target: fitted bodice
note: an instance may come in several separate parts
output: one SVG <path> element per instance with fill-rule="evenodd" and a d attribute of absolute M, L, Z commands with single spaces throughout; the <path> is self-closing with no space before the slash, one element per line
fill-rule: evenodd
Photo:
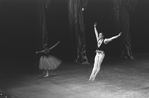
<path fill-rule="evenodd" d="M 50 50 L 51 49 L 45 49 L 43 53 L 44 56 L 49 56 Z"/>
<path fill-rule="evenodd" d="M 103 50 L 104 45 L 103 41 L 104 43 L 104 39 L 101 39 L 100 41 L 99 39 L 97 45 L 96 50 Z"/>

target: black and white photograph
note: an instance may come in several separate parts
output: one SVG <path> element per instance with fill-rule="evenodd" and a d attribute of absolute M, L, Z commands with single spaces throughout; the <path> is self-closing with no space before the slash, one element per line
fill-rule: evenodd
<path fill-rule="evenodd" d="M 0 0 L 0 98 L 149 98 L 149 20 L 149 0 Z"/>

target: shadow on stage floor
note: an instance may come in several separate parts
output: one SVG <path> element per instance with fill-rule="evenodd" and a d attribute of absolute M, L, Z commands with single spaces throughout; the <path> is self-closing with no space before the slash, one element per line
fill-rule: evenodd
<path fill-rule="evenodd" d="M 25 69 L 20 69 L 20 71 L 12 69 L 14 70 L 11 72 L 3 72 L 3 74 L 1 74 L 1 80 L 2 80 L 0 85 L 1 89 L 8 93 L 17 98 L 149 98 L 149 55 L 143 54 L 136 54 L 135 56 L 136 60 L 135 61 L 127 60 L 116 58 L 105 58 L 102 64 L 101 69 L 96 78 L 94 82 L 88 81 L 93 66 L 93 62 L 92 61 L 90 65 L 83 65 L 67 62 L 63 62 L 60 66 L 60 67 L 55 70 L 51 71 L 50 74 L 51 76 L 47 78 L 42 78 L 42 72 L 37 69 L 39 68 L 35 69 L 30 67 Z"/>

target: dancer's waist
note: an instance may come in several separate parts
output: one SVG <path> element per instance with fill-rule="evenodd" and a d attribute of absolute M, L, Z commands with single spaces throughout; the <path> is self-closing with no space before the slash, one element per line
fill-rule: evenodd
<path fill-rule="evenodd" d="M 97 50 L 94 52 L 99 53 L 103 53 L 105 52 L 101 50 Z"/>

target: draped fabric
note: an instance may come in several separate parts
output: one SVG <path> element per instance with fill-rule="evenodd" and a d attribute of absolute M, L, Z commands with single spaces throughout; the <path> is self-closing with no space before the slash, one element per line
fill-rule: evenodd
<path fill-rule="evenodd" d="M 51 1 L 52 0 L 39 0 L 39 10 L 40 16 L 39 14 L 40 22 L 40 31 L 42 34 L 42 46 L 46 43 L 48 43 L 48 36 L 47 32 L 46 21 L 45 13 L 46 7 L 47 9 L 49 5 Z"/>
<path fill-rule="evenodd" d="M 77 57 L 75 62 L 79 63 L 88 62 L 88 60 L 86 55 L 86 51 L 85 36 L 85 31 L 84 22 L 82 8 L 84 8 L 85 10 L 87 3 L 88 0 L 69 0 L 68 4 L 69 14 L 69 19 L 71 32 L 73 35 L 74 33 L 76 37 L 77 47 Z"/>
<path fill-rule="evenodd" d="M 114 8 L 113 7 L 114 11 L 114 17 L 117 29 L 117 32 L 120 32 L 121 30 L 121 23 L 120 25 L 121 21 L 120 23 L 121 18 L 120 20 L 121 16 L 120 15 L 121 8 L 122 0 L 113 0 Z"/>
<path fill-rule="evenodd" d="M 41 70 L 45 69 L 43 70 L 53 70 L 57 68 L 58 66 L 59 68 L 59 66 L 62 62 L 63 61 L 53 56 L 49 55 L 50 56 L 41 56 L 39 64 L 39 69 Z"/>
<path fill-rule="evenodd" d="M 115 18 L 115 19 L 117 27 L 118 32 L 122 31 L 123 33 L 122 32 L 123 38 L 123 42 L 122 44 L 123 48 L 121 57 L 132 59 L 134 59 L 132 54 L 131 45 L 131 38 L 130 29 L 130 25 L 129 12 L 133 10 L 137 3 L 137 0 L 113 0 L 114 6 L 115 16 L 114 14 Z"/>
<path fill-rule="evenodd" d="M 131 38 L 130 29 L 130 25 L 129 14 L 127 8 L 123 6 L 122 13 L 122 17 L 123 21 L 122 19 L 123 27 L 123 48 L 122 55 L 121 56 L 126 58 L 130 58 L 133 59 L 133 57 L 131 49 Z"/>

